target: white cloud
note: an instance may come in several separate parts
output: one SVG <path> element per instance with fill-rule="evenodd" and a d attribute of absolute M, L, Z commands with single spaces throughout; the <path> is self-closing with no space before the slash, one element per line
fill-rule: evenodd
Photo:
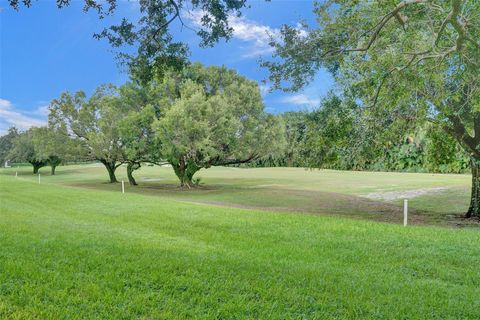
<path fill-rule="evenodd" d="M 254 21 L 247 19 L 244 17 L 239 17 L 231 15 L 228 19 L 230 27 L 234 28 L 232 37 L 249 44 L 244 50 L 245 50 L 241 57 L 250 58 L 257 57 L 261 55 L 272 53 L 275 50 L 269 44 L 271 37 L 278 39 L 280 35 L 280 30 L 269 26 L 260 24 Z M 203 11 L 197 10 L 195 11 L 191 11 L 185 18 L 190 20 L 193 25 L 198 28 L 202 28 L 202 24 L 201 20 L 204 15 Z"/>
<path fill-rule="evenodd" d="M 269 84 L 259 83 L 259 88 L 262 96 L 266 96 L 270 91 L 271 87 Z"/>
<path fill-rule="evenodd" d="M 14 105 L 9 101 L 5 99 L 0 99 L 0 135 L 5 133 L 10 126 L 15 126 L 19 129 L 24 130 L 34 126 L 40 126 L 45 125 L 46 121 L 42 119 L 33 117 L 27 115 L 23 112 L 15 109 Z M 43 107 L 39 107 L 38 112 L 43 111 Z"/>
<path fill-rule="evenodd" d="M 49 112 L 49 105 L 45 105 L 38 107 L 35 112 L 37 114 L 44 116 L 48 116 Z"/>
<path fill-rule="evenodd" d="M 10 101 L 3 99 L 0 98 L 0 110 L 3 109 L 7 109 L 11 108 L 12 105 Z"/>
<path fill-rule="evenodd" d="M 234 37 L 245 42 L 251 43 L 251 45 L 248 49 L 249 52 L 242 55 L 245 57 L 253 57 L 274 52 L 274 48 L 269 45 L 271 37 L 278 38 L 280 34 L 279 30 L 271 27 L 259 24 L 253 21 L 248 20 L 243 17 L 231 17 L 229 20 L 230 25 L 233 29 L 233 37 Z"/>
<path fill-rule="evenodd" d="M 269 106 L 265 107 L 265 111 L 271 113 L 275 113 L 276 109 L 273 107 L 267 107 Z"/>
<path fill-rule="evenodd" d="M 292 104 L 300 106 L 306 106 L 312 108 L 317 107 L 320 103 L 320 99 L 315 99 L 308 96 L 304 94 L 296 94 L 298 95 L 293 95 L 282 98 L 281 102 L 289 104 Z"/>

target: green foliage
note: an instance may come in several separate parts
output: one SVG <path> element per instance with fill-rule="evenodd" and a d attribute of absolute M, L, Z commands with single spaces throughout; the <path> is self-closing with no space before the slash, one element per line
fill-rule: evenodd
<path fill-rule="evenodd" d="M 449 135 L 446 135 L 445 132 L 436 126 L 431 126 L 427 129 L 426 146 L 425 144 L 426 153 L 425 158 L 426 168 L 430 171 L 444 173 L 457 173 L 464 172 L 470 167 L 470 161 L 469 157 L 457 142 L 456 140 Z"/>
<path fill-rule="evenodd" d="M 17 162 L 28 162 L 37 160 L 42 161 L 46 159 L 42 158 L 38 158 L 38 153 L 35 152 L 35 146 L 33 142 L 33 135 L 37 128 L 32 128 L 23 133 L 18 134 L 14 140 L 8 156 L 12 161 Z"/>
<path fill-rule="evenodd" d="M 17 135 L 13 141 L 12 146 L 8 155 L 14 162 L 28 162 L 34 166 L 34 174 L 40 168 L 46 165 L 51 165 L 51 174 L 55 174 L 55 168 L 64 161 L 73 160 L 77 158 L 79 145 L 69 137 L 64 127 L 44 126 L 46 127 L 35 127 Z"/>
<path fill-rule="evenodd" d="M 305 146 L 304 142 L 306 138 L 307 133 L 306 112 L 288 112 L 281 115 L 280 116 L 285 125 L 286 145 L 285 155 L 283 165 L 288 166 L 304 166 L 306 158 L 305 157 Z"/>
<path fill-rule="evenodd" d="M 15 127 L 11 127 L 6 134 L 0 137 L 0 166 L 4 165 L 6 161 L 10 161 L 12 159 L 9 159 L 8 155 L 13 146 L 13 143 L 14 139 L 19 135 L 18 131 Z"/>
<path fill-rule="evenodd" d="M 262 158 L 253 163 L 253 166 L 287 166 L 338 169 L 349 170 L 401 171 L 455 173 L 465 172 L 468 167 L 468 157 L 455 140 L 436 125 L 414 121 L 403 117 L 403 112 L 397 115 L 384 113 L 382 118 L 378 114 L 379 110 L 366 110 L 352 100 L 345 97 L 340 98 L 331 93 L 322 102 L 320 108 L 309 112 L 291 112 L 281 115 L 285 123 L 287 145 L 282 154 Z"/>
<path fill-rule="evenodd" d="M 125 160 L 131 162 L 147 162 L 156 163 L 161 161 L 152 126 L 154 120 L 158 118 L 162 112 L 162 98 L 156 90 L 159 90 L 153 81 L 146 86 L 140 86 L 134 83 L 128 83 L 118 88 L 118 95 L 116 98 L 116 106 L 117 112 L 123 115 L 122 119 L 119 122 L 119 133 L 122 147 L 124 151 Z"/>
<path fill-rule="evenodd" d="M 119 126 L 124 116 L 124 112 L 120 112 L 117 95 L 116 88 L 112 86 L 100 86 L 88 100 L 83 92 L 79 91 L 73 95 L 67 92 L 63 93 L 59 99 L 53 100 L 50 106 L 49 122 L 56 126 L 64 128 L 68 132 L 74 135 L 77 143 L 83 146 L 82 151 L 82 156 L 100 161 L 106 168 L 110 177 L 110 182 L 117 182 L 114 173 L 116 168 L 122 164 L 125 160 L 125 155 L 121 143 L 121 139 L 119 131 Z"/>
<path fill-rule="evenodd" d="M 19 134 L 14 138 L 12 147 L 8 155 L 8 157 L 14 162 L 26 162 L 30 163 L 33 167 L 33 172 L 35 175 L 38 171 L 38 169 L 48 164 L 48 158 L 43 152 L 40 146 L 35 143 L 37 141 L 42 138 L 42 133 L 43 129 L 34 127 L 26 131 Z"/>
<path fill-rule="evenodd" d="M 77 142 L 83 145 L 85 153 L 88 157 L 102 162 L 109 173 L 111 182 L 116 182 L 115 169 L 123 163 L 128 163 L 128 177 L 131 184 L 136 185 L 132 173 L 140 167 L 143 162 L 156 163 L 169 162 L 177 173 L 183 185 L 191 185 L 193 176 L 199 169 L 217 165 L 227 165 L 249 162 L 283 147 L 283 128 L 281 122 L 273 116 L 265 113 L 262 98 L 257 84 L 223 67 L 204 67 L 200 64 L 192 64 L 180 72 L 169 70 L 161 77 L 154 79 L 144 86 L 136 82 L 126 84 L 118 88 L 111 86 L 102 86 L 87 100 L 83 92 L 78 92 L 74 95 L 65 93 L 51 104 L 50 122 L 75 135 Z"/>
<path fill-rule="evenodd" d="M 205 68 L 198 64 L 194 64 L 183 73 L 183 79 L 175 81 L 175 75 L 164 79 L 165 83 L 176 83 L 170 96 L 174 97 L 165 113 L 155 124 L 157 137 L 161 144 L 161 152 L 173 167 L 183 185 L 190 186 L 195 171 L 213 166 L 246 163 L 272 153 L 283 147 L 283 129 L 281 123 L 273 116 L 265 113 L 262 98 L 257 84 L 227 69 L 214 67 Z"/>

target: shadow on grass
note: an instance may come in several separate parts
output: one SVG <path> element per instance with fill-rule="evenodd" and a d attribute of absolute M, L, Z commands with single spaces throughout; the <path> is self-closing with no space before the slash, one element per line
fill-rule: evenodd
<path fill-rule="evenodd" d="M 185 202 L 238 208 L 280 212 L 286 212 L 306 214 L 338 216 L 398 224 L 403 223 L 403 207 L 397 204 L 368 199 L 363 197 L 330 192 L 276 188 L 263 188 L 241 187 L 225 184 L 220 185 L 216 184 L 203 185 L 190 189 L 182 188 L 176 183 L 165 181 L 143 181 L 140 185 L 132 187 L 126 184 L 126 192 L 151 196 L 163 197 Z M 409 224 L 421 225 L 470 226 L 461 214 L 440 214 L 412 208 L 409 212 Z M 121 192 L 119 184 L 81 182 L 77 183 L 69 183 L 68 186 Z"/>

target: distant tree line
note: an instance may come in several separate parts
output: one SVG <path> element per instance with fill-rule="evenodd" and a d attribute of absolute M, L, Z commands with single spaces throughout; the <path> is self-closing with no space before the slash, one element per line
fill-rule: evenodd
<path fill-rule="evenodd" d="M 453 137 L 444 134 L 443 129 L 428 122 L 421 122 L 417 119 L 409 119 L 400 115 L 395 119 L 386 119 L 380 121 L 378 116 L 367 115 L 362 107 L 352 101 L 330 94 L 321 103 L 317 109 L 310 111 L 291 111 L 279 115 L 285 127 L 285 135 L 286 145 L 282 152 L 264 157 L 246 165 L 252 167 L 293 167 L 322 168 L 342 170 L 420 172 L 447 173 L 464 173 L 469 170 L 470 162 L 469 156 L 461 147 Z M 377 126 L 382 126 L 384 130 L 379 130 Z"/>
<path fill-rule="evenodd" d="M 257 85 L 232 71 L 216 67 L 205 68 L 199 64 L 193 64 L 183 73 L 172 73 L 159 81 L 152 81 L 147 87 L 130 82 L 120 87 L 100 86 L 88 100 L 83 92 L 65 93 L 51 103 L 48 126 L 18 132 L 14 127 L 0 139 L 0 152 L 2 163 L 6 160 L 31 163 L 35 174 L 41 167 L 50 166 L 52 175 L 58 165 L 67 161 L 98 161 L 105 166 L 111 182 L 116 182 L 116 169 L 125 163 L 130 184 L 137 185 L 133 173 L 144 164 L 171 164 L 182 186 L 191 187 L 194 183 L 193 175 L 200 169 L 221 165 L 238 165 L 254 167 L 297 167 L 354 170 L 459 173 L 466 172 L 469 167 L 469 157 L 452 137 L 446 136 L 440 128 L 428 122 L 423 123 L 402 117 L 387 119 L 380 123 L 377 115 L 370 119 L 363 108 L 352 100 L 329 93 L 317 109 L 310 111 L 291 111 L 276 116 L 265 113 Z M 378 130 L 380 124 L 385 130 Z"/>

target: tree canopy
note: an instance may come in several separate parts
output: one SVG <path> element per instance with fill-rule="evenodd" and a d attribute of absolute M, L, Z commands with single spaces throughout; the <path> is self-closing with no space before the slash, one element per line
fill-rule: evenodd
<path fill-rule="evenodd" d="M 173 167 L 183 186 L 191 186 L 193 175 L 202 168 L 251 162 L 261 157 L 274 152 L 283 146 L 284 138 L 281 123 L 274 117 L 265 112 L 263 103 L 258 84 L 243 77 L 231 70 L 215 67 L 205 68 L 198 64 L 194 64 L 184 72 L 184 79 L 171 89 L 176 90 L 175 98 L 166 110 L 164 116 L 154 123 L 157 137 L 162 145 L 162 153 Z M 165 81 L 171 83 L 174 79 L 166 77 Z"/>
<path fill-rule="evenodd" d="M 35 143 L 35 141 L 39 135 L 41 135 L 39 128 L 34 127 L 30 129 L 17 135 L 13 141 L 12 147 L 7 157 L 16 162 L 26 162 L 30 163 L 33 167 L 33 172 L 34 174 L 38 173 L 38 170 L 48 164 L 48 159 L 40 152 L 40 148 Z"/>
<path fill-rule="evenodd" d="M 194 173 L 200 169 L 218 165 L 230 165 L 249 162 L 271 153 L 283 146 L 284 139 L 282 126 L 276 117 L 265 112 L 262 97 L 257 83 L 223 67 L 205 67 L 200 64 L 193 64 L 184 68 L 181 72 L 169 70 L 161 77 L 156 77 L 146 85 L 141 85 L 135 82 L 118 87 L 108 85 L 99 87 L 89 99 L 82 91 L 75 94 L 65 93 L 51 103 L 49 121 L 53 125 L 63 128 L 80 144 L 89 159 L 100 161 L 107 169 L 111 182 L 116 182 L 115 170 L 122 164 L 127 164 L 127 172 L 130 184 L 137 185 L 132 173 L 144 163 L 160 164 L 167 162 L 172 165 L 183 186 L 191 186 Z"/>
<path fill-rule="evenodd" d="M 83 148 L 83 152 L 88 159 L 97 160 L 105 166 L 109 174 L 110 182 L 117 182 L 115 171 L 119 166 L 125 162 L 124 148 L 122 149 L 119 131 L 119 124 L 123 117 L 123 113 L 119 112 L 116 97 L 116 92 L 114 86 L 100 86 L 88 100 L 85 93 L 81 91 L 74 94 L 67 92 L 63 93 L 59 99 L 53 100 L 50 106 L 49 122 L 66 128 L 67 132 L 72 135 Z"/>
<path fill-rule="evenodd" d="M 17 128 L 15 127 L 11 127 L 6 134 L 0 137 L 0 165 L 4 165 L 6 161 L 9 161 L 13 159 L 9 159 L 8 155 L 10 151 L 12 148 L 14 139 L 18 136 L 19 133 Z"/>

